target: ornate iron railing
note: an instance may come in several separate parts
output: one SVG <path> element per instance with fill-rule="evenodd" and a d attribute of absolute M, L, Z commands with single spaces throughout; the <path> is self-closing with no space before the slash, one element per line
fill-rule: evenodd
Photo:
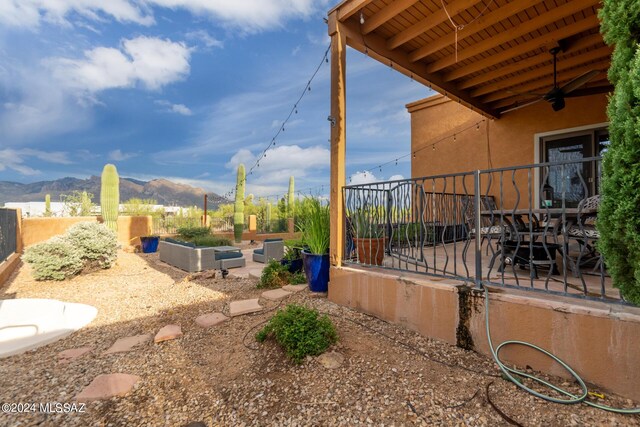
<path fill-rule="evenodd" d="M 600 163 L 600 157 L 502 168 L 367 184 L 346 186 L 343 191 L 346 220 L 344 259 L 346 263 L 433 275 L 452 279 L 568 295 L 618 301 L 620 297 L 606 272 L 605 265 L 596 245 L 599 235 L 596 225 Z"/>

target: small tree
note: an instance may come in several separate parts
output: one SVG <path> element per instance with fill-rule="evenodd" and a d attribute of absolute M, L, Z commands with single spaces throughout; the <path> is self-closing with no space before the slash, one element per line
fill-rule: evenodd
<path fill-rule="evenodd" d="M 60 195 L 61 200 L 64 205 L 64 212 L 70 216 L 90 216 L 94 205 L 92 201 L 94 195 L 85 191 L 74 190 L 70 193 Z"/>
<path fill-rule="evenodd" d="M 601 189 L 602 198 L 597 225 L 601 238 L 598 246 L 603 255 L 614 284 L 619 289 L 624 298 L 640 306 L 640 130 L 639 126 L 640 120 L 640 2 L 636 0 L 604 0 L 600 15 L 602 22 L 601 27 L 606 44 L 615 46 L 609 71 L 609 79 L 614 86 L 614 92 L 610 99 L 608 108 L 610 140 L 610 146 L 603 159 L 603 173 Z"/>

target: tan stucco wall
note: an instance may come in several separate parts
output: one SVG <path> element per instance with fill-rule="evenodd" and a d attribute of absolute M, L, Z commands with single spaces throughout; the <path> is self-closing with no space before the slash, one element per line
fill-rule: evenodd
<path fill-rule="evenodd" d="M 640 353 L 637 349 L 640 332 L 640 308 L 612 306 L 602 303 L 524 293 L 512 295 L 492 293 L 490 302 L 491 328 L 494 346 L 506 340 L 525 340 L 551 351 L 572 366 L 586 381 L 611 392 L 640 401 Z M 429 278 L 418 278 L 414 275 L 403 277 L 377 270 L 364 272 L 358 269 L 332 267 L 328 297 L 332 301 L 407 327 L 429 337 L 456 344 L 456 331 L 462 312 L 460 305 L 464 305 L 468 314 L 467 329 L 473 341 L 473 348 L 490 357 L 485 330 L 483 293 L 472 295 L 467 300 L 459 298 L 459 285 Z M 535 369 L 565 377 L 565 373 L 549 360 L 523 347 L 514 347 L 504 350 L 503 360 L 522 367 L 529 365 Z"/>
<path fill-rule="evenodd" d="M 412 149 L 412 177 L 420 177 L 502 167 L 533 164 L 535 160 L 534 153 L 534 134 L 557 131 L 607 122 L 606 110 L 607 100 L 605 94 L 597 95 L 567 99 L 565 109 L 555 113 L 547 102 L 540 102 L 531 106 L 507 113 L 497 120 L 490 120 L 440 95 L 435 96 L 406 105 L 411 115 Z M 515 197 L 510 183 L 511 177 L 510 173 L 505 179 L 505 203 L 512 203 Z M 520 188 L 527 189 L 525 171 L 516 176 Z M 445 141 L 437 144 L 435 150 L 428 148 L 421 151 L 416 151 L 444 137 L 448 137 Z M 469 192 L 473 191 L 473 182 L 470 178 L 466 183 Z M 497 174 L 494 178 L 495 196 L 498 192 L 496 184 Z M 462 191 L 458 181 L 457 192 Z M 452 187 L 450 182 L 448 188 L 450 192 Z M 479 129 L 474 125 L 480 122 Z M 470 130 L 462 131 L 470 126 Z M 455 132 L 455 142 L 452 136 Z"/>
<path fill-rule="evenodd" d="M 91 222 L 100 221 L 100 217 L 68 217 L 60 218 L 56 217 L 42 218 L 26 218 L 22 219 L 22 246 L 25 247 L 47 240 L 54 236 L 63 234 L 73 225 L 80 222 Z M 125 246 L 134 246 L 140 244 L 139 236 L 151 234 L 152 220 L 151 216 L 142 216 L 136 217 L 118 216 L 118 241 Z"/>

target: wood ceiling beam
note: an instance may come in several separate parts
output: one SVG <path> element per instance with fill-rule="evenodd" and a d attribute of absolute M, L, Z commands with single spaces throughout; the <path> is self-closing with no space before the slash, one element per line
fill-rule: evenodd
<path fill-rule="evenodd" d="M 395 0 L 370 17 L 365 17 L 365 22 L 362 26 L 362 31 L 365 35 L 370 33 L 383 24 L 419 1 L 420 0 Z"/>
<path fill-rule="evenodd" d="M 337 13 L 336 17 L 338 21 L 345 21 L 375 0 L 345 0 L 329 11 L 328 14 Z"/>
<path fill-rule="evenodd" d="M 444 9 L 440 8 L 434 13 L 407 28 L 389 39 L 387 43 L 387 48 L 391 50 L 395 49 L 405 43 L 448 20 L 448 16 Z M 447 10 L 452 17 L 482 1 L 480 0 L 456 0 L 447 5 Z"/>
<path fill-rule="evenodd" d="M 539 1 L 525 0 L 515 0 L 481 17 L 469 25 L 458 31 L 457 37 L 458 41 L 473 35 L 503 20 L 539 3 Z M 456 36 L 453 30 L 450 33 L 411 52 L 409 56 L 410 60 L 417 61 L 422 59 L 456 42 Z"/>
<path fill-rule="evenodd" d="M 547 46 L 553 43 L 566 38 L 594 28 L 599 28 L 599 20 L 594 14 L 589 17 L 570 25 L 546 34 L 542 36 L 506 49 L 503 51 L 459 68 L 444 75 L 444 81 L 451 81 L 482 70 L 489 67 L 531 51 Z"/>
<path fill-rule="evenodd" d="M 497 118 L 496 112 L 478 100 L 470 97 L 468 93 L 458 90 L 454 84 L 442 81 L 441 76 L 428 73 L 424 64 L 412 63 L 403 52 L 389 50 L 386 46 L 386 40 L 375 33 L 364 35 L 359 31 L 359 21 L 353 17 L 347 22 L 343 23 L 341 27 L 347 39 L 348 46 L 366 54 L 384 64 L 392 67 L 396 70 L 429 87 L 443 94 L 449 98 L 489 118 Z"/>
<path fill-rule="evenodd" d="M 571 70 L 558 76 L 558 86 L 561 86 L 572 79 L 592 70 L 598 70 L 604 72 L 609 68 L 610 62 L 611 61 L 608 60 L 597 63 L 589 64 L 582 67 Z M 552 88 L 553 84 L 553 77 L 551 74 L 542 78 L 525 85 L 518 86 L 516 92 L 529 92 L 541 89 L 546 92 Z M 501 99 L 509 98 L 514 95 L 513 91 L 503 90 L 502 91 L 494 92 L 482 98 L 482 103 L 491 103 Z"/>
<path fill-rule="evenodd" d="M 547 52 L 524 59 L 504 67 L 500 67 L 495 70 L 481 74 L 475 77 L 459 83 L 458 87 L 462 89 L 470 88 L 495 79 L 501 77 L 550 61 L 552 59 Z M 561 59 L 572 52 L 604 43 L 602 37 L 599 33 L 579 39 L 568 47 L 566 51 L 561 52 L 558 59 Z"/>
<path fill-rule="evenodd" d="M 521 84 L 526 82 L 535 80 L 546 75 L 553 75 L 552 56 L 548 53 L 549 66 L 541 67 L 492 84 L 483 86 L 470 92 L 471 96 L 476 97 L 484 95 Z M 610 58 L 612 50 L 611 47 L 606 46 L 601 48 L 579 55 L 564 59 L 558 62 L 557 68 L 558 72 L 582 65 L 589 62 L 604 58 Z"/>
<path fill-rule="evenodd" d="M 573 1 L 552 9 L 547 12 L 527 21 L 517 26 L 478 43 L 471 44 L 468 48 L 458 51 L 457 56 L 457 61 L 462 61 L 480 54 L 500 45 L 516 39 L 576 13 L 599 3 L 602 0 L 573 0 Z M 449 55 L 449 56 L 434 62 L 428 66 L 428 72 L 433 73 L 439 71 L 456 63 L 456 55 Z M 579 24 L 582 20 L 566 26 L 569 27 Z M 597 19 L 597 16 L 593 15 Z"/>

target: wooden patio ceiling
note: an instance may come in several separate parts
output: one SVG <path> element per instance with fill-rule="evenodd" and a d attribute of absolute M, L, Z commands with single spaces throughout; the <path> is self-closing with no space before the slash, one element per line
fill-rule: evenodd
<path fill-rule="evenodd" d="M 597 12 L 600 6 L 600 0 L 345 0 L 329 12 L 329 33 L 333 35 L 338 29 L 346 37 L 346 44 L 397 70 L 488 117 L 497 118 L 506 110 L 539 98 L 553 87 L 553 59 L 549 49 L 559 47 L 557 76 L 559 86 L 590 70 L 602 71 L 580 89 L 584 94 L 604 92 L 610 89 L 606 74 L 610 63 L 611 49 L 605 45 L 599 31 Z"/>

